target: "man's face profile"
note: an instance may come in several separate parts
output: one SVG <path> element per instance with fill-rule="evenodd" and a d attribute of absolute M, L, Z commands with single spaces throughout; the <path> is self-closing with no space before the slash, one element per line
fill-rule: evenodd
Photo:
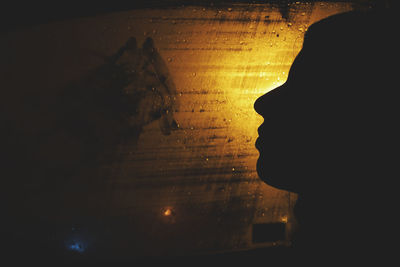
<path fill-rule="evenodd" d="M 258 128 L 259 136 L 255 147 L 261 152 L 256 166 L 259 177 L 271 186 L 299 193 L 313 188 L 340 186 L 338 179 L 347 182 L 343 177 L 367 170 L 365 166 L 373 166 L 377 154 L 375 142 L 383 132 L 378 130 L 391 124 L 385 124 L 393 114 L 385 110 L 394 105 L 390 90 L 391 72 L 385 55 L 390 49 L 392 42 L 383 40 L 373 34 L 374 29 L 385 29 L 375 22 L 385 23 L 381 17 L 377 15 L 370 17 L 364 14 L 345 13 L 328 18 L 311 26 L 305 36 L 303 47 L 291 67 L 287 81 L 281 86 L 260 97 L 254 104 L 255 111 L 264 117 L 264 123 Z"/>
<path fill-rule="evenodd" d="M 306 81 L 309 66 L 307 58 L 301 52 L 292 65 L 287 82 L 281 86 L 260 97 L 255 103 L 254 108 L 260 115 L 264 117 L 264 122 L 258 129 L 259 137 L 256 143 L 256 148 L 259 150 L 260 154 L 257 164 L 257 169 L 259 176 L 263 179 L 268 179 L 267 183 L 281 189 L 293 191 L 297 191 L 298 186 L 294 180 L 288 181 L 286 179 L 294 174 L 300 174 L 313 161 L 311 141 L 312 129 L 311 131 L 313 117 L 312 112 L 313 108 L 311 103 L 307 103 L 308 94 L 312 94 L 313 89 L 318 87 L 314 80 Z"/>

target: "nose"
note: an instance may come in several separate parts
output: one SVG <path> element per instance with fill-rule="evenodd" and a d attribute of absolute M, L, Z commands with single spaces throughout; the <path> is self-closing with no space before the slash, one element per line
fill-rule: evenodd
<path fill-rule="evenodd" d="M 278 97 L 281 93 L 282 89 L 284 85 L 281 86 L 270 91 L 265 94 L 257 99 L 254 104 L 254 108 L 257 113 L 264 117 L 267 113 L 268 114 L 279 106 L 278 99 L 279 101 L 280 97 Z"/>
<path fill-rule="evenodd" d="M 262 108 L 264 105 L 265 99 L 267 94 L 264 94 L 264 95 L 260 97 L 255 101 L 254 106 L 255 111 L 262 116 L 263 116 L 262 110 L 263 112 Z"/>

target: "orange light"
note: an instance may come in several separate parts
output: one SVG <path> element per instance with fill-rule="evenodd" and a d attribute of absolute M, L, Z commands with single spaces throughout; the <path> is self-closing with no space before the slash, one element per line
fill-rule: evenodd
<path fill-rule="evenodd" d="M 163 212 L 164 216 L 168 216 L 172 215 L 172 212 L 170 208 L 168 208 Z"/>

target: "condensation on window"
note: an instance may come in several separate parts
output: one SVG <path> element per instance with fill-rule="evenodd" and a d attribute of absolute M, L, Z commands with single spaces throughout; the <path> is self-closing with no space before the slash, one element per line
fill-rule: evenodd
<path fill-rule="evenodd" d="M 65 108 L 78 109 L 75 115 L 83 121 L 88 120 L 95 135 L 105 152 L 96 162 L 96 168 L 79 174 L 66 186 L 70 191 L 62 193 L 63 205 L 58 207 L 62 211 L 56 217 L 66 225 L 84 224 L 87 233 L 109 241 L 116 253 L 162 255 L 172 253 L 211 253 L 272 246 L 288 246 L 296 223 L 293 214 L 296 194 L 274 188 L 262 182 L 257 176 L 256 163 L 259 154 L 254 145 L 257 135 L 257 129 L 263 120 L 254 110 L 253 105 L 257 98 L 285 82 L 292 62 L 302 46 L 303 36 L 311 24 L 323 18 L 353 9 L 349 3 L 315 2 L 288 2 L 287 6 L 277 6 L 273 4 L 236 4 L 228 7 L 206 6 L 184 6 L 172 8 L 147 8 L 52 23 L 9 34 L 6 41 L 20 52 L 8 56 L 13 63 L 7 71 L 18 73 L 23 69 L 26 79 L 21 80 L 19 74 L 8 78 L 9 89 L 38 88 L 32 94 L 54 94 L 54 88 L 72 88 Z M 51 114 L 30 113 L 30 120 L 38 128 L 52 121 Z M 118 100 L 118 115 L 114 114 L 115 109 L 97 111 L 101 102 L 110 105 L 117 89 L 124 100 Z M 67 248 L 82 253 L 86 250 L 95 249 L 96 241 L 84 246 L 71 241 Z M 124 134 L 123 140 L 116 141 L 113 135 L 117 130 Z M 124 126 L 113 122 L 114 115 L 128 123 Z M 74 98 L 96 99 L 97 103 L 80 101 Z M 64 152 L 66 159 L 80 161 Z M 59 146 L 56 138 L 49 146 Z M 39 213 L 41 205 L 31 207 Z M 67 151 L 72 145 L 59 147 Z M 61 140 L 69 137 L 55 136 Z M 51 154 L 59 149 L 46 151 Z M 47 160 L 57 160 L 50 156 Z"/>

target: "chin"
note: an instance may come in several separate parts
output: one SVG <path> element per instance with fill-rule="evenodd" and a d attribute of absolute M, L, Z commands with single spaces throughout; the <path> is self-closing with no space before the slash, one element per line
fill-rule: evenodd
<path fill-rule="evenodd" d="M 293 173 L 294 166 L 290 164 L 285 164 L 283 165 L 273 161 L 273 159 L 265 157 L 265 156 L 261 154 L 257 161 L 257 173 L 260 179 L 267 184 L 278 189 L 289 191 L 293 192 L 298 193 L 299 189 L 298 184 L 299 173 Z"/>
<path fill-rule="evenodd" d="M 256 167 L 259 178 L 267 184 L 272 186 L 277 187 L 275 183 L 270 178 L 275 176 L 277 175 L 273 175 L 273 166 L 269 166 L 267 165 L 272 164 L 268 161 L 260 153 L 260 155 L 257 161 L 257 165 Z"/>

